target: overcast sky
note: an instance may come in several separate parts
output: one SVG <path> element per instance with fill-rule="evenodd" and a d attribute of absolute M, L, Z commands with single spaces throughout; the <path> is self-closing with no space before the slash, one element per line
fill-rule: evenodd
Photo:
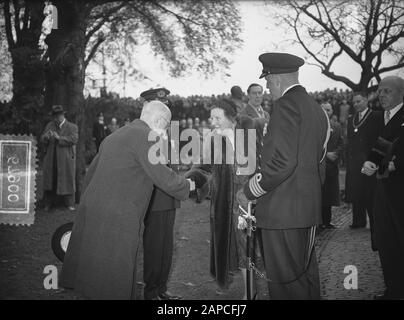
<path fill-rule="evenodd" d="M 139 49 L 137 55 L 141 71 L 152 80 L 137 82 L 127 78 L 126 95 L 137 99 L 141 92 L 153 87 L 164 86 L 170 90 L 172 94 L 178 94 L 184 96 L 199 94 L 206 95 L 228 93 L 232 85 L 240 85 L 245 92 L 249 84 L 253 82 L 261 83 L 265 88 L 265 81 L 258 79 L 263 65 L 258 61 L 258 57 L 261 53 L 275 51 L 283 51 L 304 57 L 305 53 L 299 45 L 292 46 L 286 45 L 284 39 L 293 38 L 292 30 L 286 33 L 284 29 L 276 26 L 271 16 L 274 11 L 273 7 L 260 1 L 238 1 L 238 6 L 242 17 L 243 29 L 242 37 L 244 41 L 242 48 L 235 53 L 232 64 L 227 73 L 231 76 L 225 76 L 221 74 L 212 75 L 208 80 L 197 74 L 188 77 L 176 78 L 170 78 L 160 66 L 156 59 L 146 50 Z M 300 68 L 300 82 L 310 91 L 322 90 L 335 87 L 344 89 L 348 88 L 341 82 L 336 82 L 321 74 L 320 68 L 306 64 Z M 342 56 L 336 63 L 334 69 L 337 74 L 344 75 L 356 82 L 360 75 L 360 68 L 346 56 Z M 117 80 L 110 83 L 108 90 L 118 92 L 122 97 L 123 93 L 122 81 Z M 383 64 L 391 65 L 394 61 L 386 59 Z"/>

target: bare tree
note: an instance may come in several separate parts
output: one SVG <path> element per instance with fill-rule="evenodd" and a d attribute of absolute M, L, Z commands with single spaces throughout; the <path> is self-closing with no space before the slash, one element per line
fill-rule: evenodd
<path fill-rule="evenodd" d="M 241 43 L 239 35 L 241 31 L 240 23 L 241 19 L 232 1 L 154 1 L 113 2 L 96 7 L 91 13 L 91 19 L 86 38 L 88 42 L 87 48 L 88 56 L 86 64 L 93 62 L 100 65 L 106 63 L 116 74 L 127 72 L 128 76 L 138 79 L 147 79 L 149 75 L 140 73 L 142 63 L 134 53 L 141 46 L 148 46 L 153 53 L 164 61 L 170 75 L 176 77 L 195 71 L 207 76 L 224 71 L 229 67 L 231 56 Z M 98 47 L 102 44 L 102 54 Z"/>
<path fill-rule="evenodd" d="M 395 0 L 287 0 L 279 2 L 288 8 L 287 14 L 281 16 L 282 21 L 293 29 L 296 37 L 295 42 L 301 45 L 310 57 L 313 64 L 319 67 L 324 75 L 334 80 L 342 82 L 353 90 L 366 90 L 372 78 L 379 81 L 384 73 L 404 67 L 403 57 L 404 53 L 404 1 Z M 357 83 L 342 74 L 332 70 L 335 62 L 343 53 L 348 56 L 361 67 L 361 77 Z M 382 66 L 383 61 L 388 54 L 396 58 L 396 63 L 388 66 Z"/>
<path fill-rule="evenodd" d="M 68 109 L 70 117 L 80 126 L 80 137 L 78 146 L 77 169 L 77 200 L 80 193 L 82 178 L 85 172 L 84 155 L 84 126 L 83 93 L 86 67 L 95 55 L 101 44 L 107 40 L 124 41 L 128 44 L 135 44 L 142 40 L 148 41 L 155 54 L 162 56 L 170 67 L 173 75 L 178 76 L 184 72 L 191 66 L 202 72 L 214 72 L 218 66 L 226 67 L 229 63 L 228 56 L 241 40 L 237 37 L 240 32 L 239 24 L 240 20 L 235 5 L 230 0 L 220 1 L 198 1 L 194 0 L 180 1 L 135 1 L 55 0 L 51 2 L 57 7 L 59 26 L 47 36 L 49 59 L 49 68 L 45 102 L 48 107 L 55 103 L 64 105 Z M 120 52 L 111 52 L 111 56 L 120 59 Z M 130 50 L 130 45 L 124 47 Z"/>

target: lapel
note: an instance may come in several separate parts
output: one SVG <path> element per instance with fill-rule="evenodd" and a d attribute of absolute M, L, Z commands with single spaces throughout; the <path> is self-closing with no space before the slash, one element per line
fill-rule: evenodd
<path fill-rule="evenodd" d="M 393 116 L 384 128 L 384 129 L 388 131 L 396 127 L 401 125 L 404 119 L 404 104 L 399 111 Z"/>
<path fill-rule="evenodd" d="M 66 131 L 67 125 L 67 120 L 65 120 L 65 121 L 61 127 L 60 128 L 58 124 L 56 127 L 58 132 L 61 134 L 61 133 Z"/>
<path fill-rule="evenodd" d="M 248 103 L 248 107 L 250 108 L 252 114 L 253 114 L 259 118 L 261 118 L 261 116 L 255 108 L 249 104 Z"/>

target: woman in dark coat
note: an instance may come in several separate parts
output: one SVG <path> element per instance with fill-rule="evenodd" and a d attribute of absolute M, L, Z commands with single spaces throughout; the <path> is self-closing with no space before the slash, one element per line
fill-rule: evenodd
<path fill-rule="evenodd" d="M 339 171 L 338 163 L 343 147 L 343 141 L 341 125 L 334 121 L 330 121 L 331 131 L 329 140 L 327 145 L 326 164 L 326 175 L 324 184 L 322 188 L 322 213 L 323 223 L 322 227 L 327 228 L 335 228 L 331 223 L 331 207 L 340 205 Z M 333 110 L 332 107 L 328 102 L 321 105 L 331 120 Z"/>
<path fill-rule="evenodd" d="M 255 146 L 256 140 L 248 145 L 247 134 L 244 134 L 244 142 L 240 140 L 235 130 L 239 128 L 258 129 L 256 133 L 258 137 L 262 135 L 265 119 L 255 120 L 245 116 L 236 120 L 236 107 L 232 101 L 223 99 L 211 108 L 212 123 L 215 129 L 204 138 L 203 153 L 205 159 L 210 158 L 212 164 L 195 165 L 186 176 L 198 180 L 198 176 L 203 176 L 208 181 L 209 191 L 211 198 L 210 221 L 211 230 L 210 271 L 220 287 L 227 289 L 229 284 L 229 273 L 241 269 L 245 280 L 246 274 L 246 233 L 243 229 L 243 220 L 238 203 L 239 194 L 250 175 L 254 173 L 256 165 L 256 149 L 250 146 Z M 247 155 L 247 165 L 237 165 L 241 152 Z M 258 246 L 254 240 L 255 255 L 258 255 Z M 232 155 L 234 161 L 226 161 L 227 157 Z M 222 141 L 222 148 L 217 144 L 218 140 Z M 205 155 L 209 154 L 210 148 L 210 157 Z"/>

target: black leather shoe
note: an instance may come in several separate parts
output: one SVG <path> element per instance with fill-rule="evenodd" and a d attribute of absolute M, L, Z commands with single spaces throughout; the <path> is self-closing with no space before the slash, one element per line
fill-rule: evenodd
<path fill-rule="evenodd" d="M 374 300 L 390 300 L 389 296 L 385 294 L 378 294 L 380 295 L 375 295 L 374 298 Z"/>
<path fill-rule="evenodd" d="M 178 300 L 182 299 L 182 297 L 178 295 L 174 295 L 170 294 L 168 292 L 162 293 L 157 296 L 162 300 Z"/>
<path fill-rule="evenodd" d="M 335 228 L 337 227 L 332 224 L 331 224 L 324 225 L 324 228 L 329 229 L 337 229 Z"/>

